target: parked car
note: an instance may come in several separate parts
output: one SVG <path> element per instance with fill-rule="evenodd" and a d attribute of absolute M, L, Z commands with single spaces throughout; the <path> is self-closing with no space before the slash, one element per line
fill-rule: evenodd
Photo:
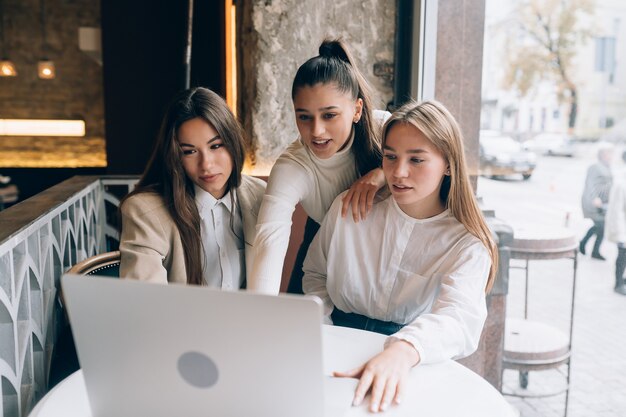
<path fill-rule="evenodd" d="M 481 131 L 479 140 L 480 164 L 480 174 L 494 178 L 511 175 L 521 174 L 524 180 L 528 180 L 531 176 L 536 166 L 536 156 L 533 152 L 525 151 L 520 143 L 508 136 L 492 131 Z"/>
<path fill-rule="evenodd" d="M 523 143 L 524 149 L 535 152 L 538 154 L 554 156 L 562 156 L 571 157 L 575 156 L 575 148 L 573 142 L 567 134 L 561 133 L 542 133 Z"/>
<path fill-rule="evenodd" d="M 600 141 L 605 142 L 610 142 L 618 144 L 622 144 L 626 143 L 626 119 L 621 119 L 611 127 L 607 129 L 605 133 L 600 137 Z"/>

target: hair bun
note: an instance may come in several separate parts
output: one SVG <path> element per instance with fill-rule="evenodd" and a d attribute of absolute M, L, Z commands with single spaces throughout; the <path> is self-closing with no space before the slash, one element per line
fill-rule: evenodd
<path fill-rule="evenodd" d="M 350 60 L 343 44 L 340 40 L 336 39 L 327 39 L 322 42 L 319 48 L 319 56 L 324 57 L 331 58 L 335 58 L 345 62 L 350 63 Z"/>

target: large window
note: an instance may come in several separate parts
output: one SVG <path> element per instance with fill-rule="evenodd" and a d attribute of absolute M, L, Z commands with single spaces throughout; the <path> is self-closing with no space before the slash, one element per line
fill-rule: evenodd
<path fill-rule="evenodd" d="M 603 215 L 607 206 L 608 191 L 601 191 L 591 213 L 581 205 L 585 183 L 589 185 L 588 168 L 600 164 L 602 173 L 612 173 L 613 184 L 626 180 L 622 154 L 626 141 L 626 74 L 622 67 L 626 54 L 626 4 L 609 0 L 585 1 L 543 1 L 486 0 L 480 147 L 493 150 L 482 155 L 478 192 L 487 208 L 494 209 L 496 216 L 510 224 L 518 235 L 529 234 L 547 239 L 559 233 L 571 237 L 587 254 L 578 253 L 578 287 L 575 302 L 569 415 L 600 415 L 608 409 L 620 415 L 626 413 L 626 404 L 616 400 L 626 382 L 626 368 L 620 348 L 626 340 L 626 333 L 614 330 L 622 325 L 614 318 L 626 316 L 626 298 L 613 290 L 619 282 L 616 272 L 617 243 L 608 240 L 609 224 L 602 244 L 594 248 L 597 232 L 587 241 L 584 237 L 596 226 L 595 232 L 604 231 Z M 544 261 L 531 268 L 530 275 L 537 283 L 529 287 L 529 317 L 567 331 L 571 290 L 571 268 L 562 261 Z M 550 371 L 530 373 L 527 388 L 520 387 L 521 379 L 515 371 L 505 371 L 504 385 L 522 395 L 562 389 L 565 380 Z M 510 399 L 524 417 L 562 415 L 563 397 Z M 506 318 L 524 316 L 524 274 L 511 270 Z M 601 381 L 603 399 L 590 399 L 588 388 Z M 517 146 L 493 146 L 494 137 Z M 500 171 L 492 169 L 494 163 L 508 168 Z M 601 180 L 596 178 L 595 188 L 600 187 Z M 600 361 L 597 351 L 604 352 Z"/>

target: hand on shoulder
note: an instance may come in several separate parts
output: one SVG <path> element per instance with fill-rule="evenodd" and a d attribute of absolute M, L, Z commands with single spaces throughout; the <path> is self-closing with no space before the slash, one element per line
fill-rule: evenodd
<path fill-rule="evenodd" d="M 385 186 L 385 177 L 381 168 L 376 168 L 355 181 L 348 191 L 343 195 L 342 202 L 341 216 L 345 218 L 351 207 L 354 221 L 357 222 L 366 218 L 372 207 L 376 194 L 381 188 Z"/>

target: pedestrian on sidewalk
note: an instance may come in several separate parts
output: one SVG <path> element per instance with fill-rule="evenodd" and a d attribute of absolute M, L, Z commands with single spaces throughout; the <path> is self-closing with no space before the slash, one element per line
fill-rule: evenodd
<path fill-rule="evenodd" d="M 604 145 L 599 148 L 597 156 L 598 161 L 589 167 L 586 178 L 582 196 L 582 206 L 584 217 L 589 218 L 593 221 L 593 225 L 580 242 L 579 249 L 582 254 L 586 254 L 586 247 L 588 240 L 595 235 L 596 237 L 591 255 L 592 258 L 600 260 L 606 260 L 599 252 L 604 235 L 604 227 L 606 208 L 612 183 L 612 174 L 610 168 L 611 162 L 613 155 L 613 146 L 608 145 Z"/>
<path fill-rule="evenodd" d="M 605 231 L 608 240 L 616 243 L 618 248 L 618 255 L 616 261 L 615 271 L 616 279 L 614 291 L 622 295 L 626 295 L 626 283 L 624 277 L 624 272 L 626 268 L 626 170 L 618 178 L 618 179 L 611 189 L 606 215 Z M 626 150 L 622 154 L 622 160 L 626 163 Z"/>

